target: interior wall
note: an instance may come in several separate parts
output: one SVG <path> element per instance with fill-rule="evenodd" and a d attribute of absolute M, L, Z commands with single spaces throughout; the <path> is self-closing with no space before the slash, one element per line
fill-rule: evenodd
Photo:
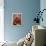
<path fill-rule="evenodd" d="M 3 42 L 4 40 L 4 0 L 0 0 L 0 42 Z"/>
<path fill-rule="evenodd" d="M 30 30 L 31 32 L 32 26 L 33 25 L 35 25 L 35 22 L 33 22 L 34 17 L 38 16 L 36 15 L 36 11 L 37 13 L 40 9 L 40 0 L 14 0 L 8 1 L 10 0 L 4 0 L 4 26 L 5 30 L 4 28 L 5 33 L 4 31 L 5 38 L 4 36 L 5 40 L 9 41 L 13 41 L 17 42 L 20 38 L 24 37 Z M 22 16 L 23 21 L 22 25 L 18 26 L 16 26 L 14 27 L 11 22 L 12 20 L 12 13 L 17 11 L 18 11 L 19 11 L 23 13 Z"/>
<path fill-rule="evenodd" d="M 43 16 L 43 21 L 44 22 L 40 21 L 40 25 L 44 26 L 45 28 L 46 26 L 46 10 L 43 12 L 42 18 Z M 46 4 L 46 0 L 40 0 L 40 10 L 43 11 L 41 10 L 46 9 Z M 46 39 L 45 42 L 46 44 Z M 46 35 L 45 34 L 45 36 L 46 36 Z"/>
<path fill-rule="evenodd" d="M 46 10 L 43 12 L 42 18 L 43 16 L 43 23 L 41 20 L 40 25 L 42 25 L 46 27 Z M 41 0 L 40 3 L 40 7 L 41 11 L 44 9 L 46 9 L 46 4 L 46 0 Z"/>

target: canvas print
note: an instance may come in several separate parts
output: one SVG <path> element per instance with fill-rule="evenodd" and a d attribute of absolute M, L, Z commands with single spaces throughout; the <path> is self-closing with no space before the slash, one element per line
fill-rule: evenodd
<path fill-rule="evenodd" d="M 12 21 L 13 25 L 21 25 L 21 14 L 17 13 L 15 14 L 13 14 L 13 23 Z"/>

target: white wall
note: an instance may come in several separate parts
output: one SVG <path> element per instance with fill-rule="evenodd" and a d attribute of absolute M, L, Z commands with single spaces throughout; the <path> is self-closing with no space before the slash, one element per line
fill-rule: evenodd
<path fill-rule="evenodd" d="M 0 42 L 4 41 L 4 0 L 0 0 Z"/>

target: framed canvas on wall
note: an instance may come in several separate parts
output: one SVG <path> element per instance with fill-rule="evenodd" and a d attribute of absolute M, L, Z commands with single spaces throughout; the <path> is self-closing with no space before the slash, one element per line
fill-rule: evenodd
<path fill-rule="evenodd" d="M 12 23 L 14 26 L 17 25 L 21 25 L 22 23 L 22 14 L 20 13 L 12 13 Z"/>

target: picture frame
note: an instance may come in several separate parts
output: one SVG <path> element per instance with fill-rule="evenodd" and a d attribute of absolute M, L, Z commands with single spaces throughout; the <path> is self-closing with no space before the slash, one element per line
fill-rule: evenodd
<path fill-rule="evenodd" d="M 13 26 L 22 25 L 22 13 L 14 13 L 16 12 L 12 13 L 12 24 Z"/>

